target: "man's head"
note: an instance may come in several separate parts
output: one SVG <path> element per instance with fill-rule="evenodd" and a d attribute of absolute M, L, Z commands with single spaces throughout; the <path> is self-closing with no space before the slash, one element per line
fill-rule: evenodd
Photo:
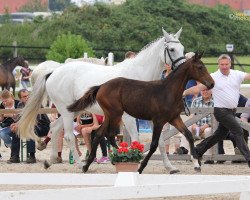
<path fill-rule="evenodd" d="M 4 106 L 7 107 L 12 107 L 14 104 L 14 98 L 13 94 L 9 91 L 7 90 L 3 90 L 1 94 L 1 99 L 3 103 Z"/>
<path fill-rule="evenodd" d="M 204 99 L 205 100 L 209 100 L 212 96 L 212 91 L 207 89 L 201 91 L 201 95 Z"/>
<path fill-rule="evenodd" d="M 26 102 L 27 102 L 29 97 L 29 93 L 27 89 L 21 89 L 20 91 L 19 89 L 18 96 L 19 98 L 22 103 L 26 104 Z"/>
<path fill-rule="evenodd" d="M 225 54 L 223 54 L 219 56 L 218 61 L 218 67 L 220 71 L 223 75 L 228 75 L 230 73 L 231 61 L 231 57 L 230 59 L 229 55 Z"/>
<path fill-rule="evenodd" d="M 131 51 L 127 51 L 129 52 L 126 52 L 125 57 L 125 59 L 132 58 L 134 58 L 136 55 L 136 53 Z"/>

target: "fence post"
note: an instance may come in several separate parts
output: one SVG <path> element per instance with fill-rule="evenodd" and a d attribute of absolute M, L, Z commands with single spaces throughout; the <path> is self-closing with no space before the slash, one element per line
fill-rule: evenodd
<path fill-rule="evenodd" d="M 113 66 L 114 62 L 114 55 L 111 51 L 109 54 L 108 52 L 108 66 Z"/>
<path fill-rule="evenodd" d="M 17 57 L 17 42 L 15 40 L 13 43 L 13 56 L 14 58 Z"/>
<path fill-rule="evenodd" d="M 83 58 L 88 58 L 88 56 L 87 52 L 84 52 Z"/>

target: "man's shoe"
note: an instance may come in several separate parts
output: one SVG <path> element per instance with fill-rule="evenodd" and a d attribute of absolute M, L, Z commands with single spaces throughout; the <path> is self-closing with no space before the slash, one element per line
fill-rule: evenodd
<path fill-rule="evenodd" d="M 36 163 L 36 158 L 34 157 L 31 157 L 27 158 L 26 162 L 27 164 L 31 164 Z"/>
<path fill-rule="evenodd" d="M 46 142 L 43 141 L 39 141 L 37 144 L 37 149 L 40 151 L 44 150 L 44 148 L 45 150 L 47 146 Z"/>
<path fill-rule="evenodd" d="M 180 147 L 176 149 L 177 154 L 180 155 L 184 154 L 188 154 L 188 150 L 184 147 Z"/>
<path fill-rule="evenodd" d="M 214 164 L 214 160 L 207 160 L 203 163 L 206 164 Z"/>
<path fill-rule="evenodd" d="M 57 157 L 55 161 L 54 160 L 53 164 L 59 164 L 63 162 L 61 157 Z"/>
<path fill-rule="evenodd" d="M 20 163 L 20 158 L 18 157 L 12 157 L 8 160 L 7 161 L 8 164 L 16 163 Z"/>
<path fill-rule="evenodd" d="M 242 155 L 240 151 L 237 147 L 234 148 L 235 154 L 236 155 Z"/>

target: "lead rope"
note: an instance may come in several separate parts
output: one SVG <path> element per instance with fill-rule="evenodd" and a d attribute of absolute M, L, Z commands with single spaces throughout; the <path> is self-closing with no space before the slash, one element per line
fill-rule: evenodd
<path fill-rule="evenodd" d="M 184 109 L 184 111 L 186 116 L 190 116 L 190 112 L 189 107 L 188 107 L 186 102 L 185 97 L 183 97 Z"/>

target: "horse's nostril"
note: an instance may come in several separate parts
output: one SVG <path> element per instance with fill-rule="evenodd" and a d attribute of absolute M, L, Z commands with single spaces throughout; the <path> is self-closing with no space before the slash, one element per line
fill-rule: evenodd
<path fill-rule="evenodd" d="M 211 85 L 210 83 L 209 89 L 212 89 L 214 87 L 214 83 L 212 83 Z"/>

